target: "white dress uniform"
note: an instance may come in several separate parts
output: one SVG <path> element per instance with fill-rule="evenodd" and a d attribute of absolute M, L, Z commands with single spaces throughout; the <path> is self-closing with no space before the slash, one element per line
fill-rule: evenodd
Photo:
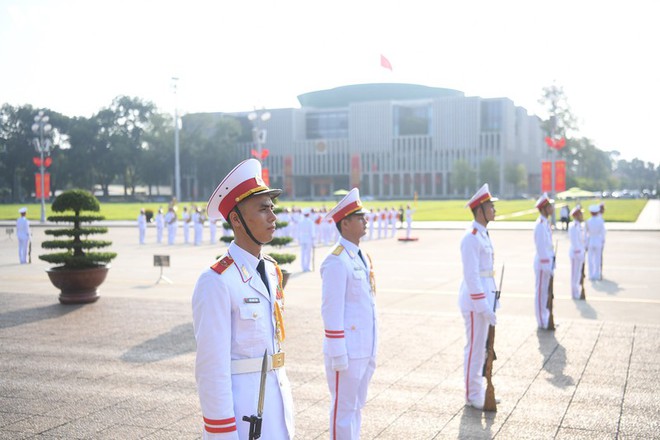
<path fill-rule="evenodd" d="M 186 208 L 184 208 L 184 212 L 182 214 L 182 223 L 183 229 L 184 243 L 187 244 L 189 243 L 190 227 L 191 217 L 189 213 L 187 212 Z"/>
<path fill-rule="evenodd" d="M 209 226 L 210 244 L 215 244 L 217 240 L 217 220 L 210 220 L 209 222 Z"/>
<path fill-rule="evenodd" d="M 393 206 L 389 211 L 389 218 L 388 216 L 390 231 L 390 237 L 394 238 L 396 234 L 396 230 L 397 212 L 396 210 Z"/>
<path fill-rule="evenodd" d="M 248 440 L 250 424 L 242 420 L 243 416 L 251 416 L 257 413 L 262 360 L 264 351 L 268 352 L 269 363 L 265 391 L 261 438 L 271 440 L 292 440 L 294 436 L 294 414 L 291 387 L 285 371 L 282 345 L 285 335 L 283 316 L 284 300 L 281 272 L 273 259 L 262 253 L 259 259 L 232 242 L 224 255 L 210 268 L 203 271 L 196 284 L 192 300 L 193 322 L 197 347 L 195 373 L 204 424 L 203 439 Z M 261 178 L 261 164 L 253 158 L 240 163 L 222 182 L 211 197 L 207 206 L 208 219 L 227 218 L 236 204 L 253 194 L 269 194 L 272 198 L 282 191 L 269 189 Z M 266 286 L 257 269 L 261 261 L 265 266 Z"/>
<path fill-rule="evenodd" d="M 460 244 L 463 273 L 463 280 L 460 287 L 459 296 L 459 306 L 464 320 L 466 339 L 466 344 L 464 348 L 464 365 L 465 397 L 466 403 L 482 409 L 485 398 L 485 390 L 483 374 L 483 369 L 486 357 L 486 344 L 489 326 L 494 319 L 497 289 L 494 278 L 494 250 L 488 234 L 487 228 L 474 220 L 472 224 L 465 234 Z M 472 198 L 466 205 L 472 209 L 490 200 L 497 201 L 489 193 L 488 184 L 485 184 Z"/>
<path fill-rule="evenodd" d="M 303 272 L 311 271 L 311 260 L 314 242 L 315 238 L 314 233 L 314 224 L 309 215 L 309 211 L 306 211 L 302 219 L 298 224 L 298 230 L 299 242 L 301 250 L 301 264 Z"/>
<path fill-rule="evenodd" d="M 586 238 L 585 229 L 580 221 L 575 219 L 569 224 L 568 233 L 570 241 L 569 256 L 571 263 L 571 293 L 573 299 L 580 299 L 583 287 L 582 284 L 582 276 L 585 259 L 586 243 Z M 570 214 L 572 216 L 581 208 L 575 207 Z"/>
<path fill-rule="evenodd" d="M 168 239 L 168 245 L 173 245 L 175 242 L 177 230 L 177 219 L 175 211 L 169 211 L 165 216 L 165 224 L 167 225 Z"/>
<path fill-rule="evenodd" d="M 383 230 L 385 226 L 386 219 L 387 213 L 386 215 L 386 210 L 382 210 L 381 212 L 380 208 L 377 212 L 378 216 L 377 218 L 378 220 L 378 239 L 380 239 L 383 237 L 383 233 L 384 231 L 386 236 L 386 231 Z"/>
<path fill-rule="evenodd" d="M 18 241 L 18 248 L 19 260 L 20 264 L 28 264 L 28 250 L 30 239 L 30 230 L 29 221 L 23 214 L 27 213 L 27 208 L 21 208 L 18 212 L 22 215 L 17 219 L 16 226 L 16 233 Z"/>
<path fill-rule="evenodd" d="M 156 229 L 156 240 L 158 244 L 162 243 L 163 233 L 165 225 L 165 219 L 163 213 L 159 210 L 155 217 Z"/>
<path fill-rule="evenodd" d="M 605 241 L 606 230 L 603 218 L 599 213 L 600 209 L 600 205 L 591 205 L 589 209 L 593 216 L 586 221 L 588 256 L 588 271 L 590 280 L 598 280 L 602 279 L 602 253 Z"/>
<path fill-rule="evenodd" d="M 368 221 L 368 225 L 369 233 L 368 238 L 369 240 L 373 240 L 373 236 L 376 223 L 377 215 L 372 209 L 369 213 L 365 214 L 366 217 Z"/>
<path fill-rule="evenodd" d="M 195 211 L 192 215 L 192 220 L 194 231 L 194 243 L 196 247 L 202 244 L 203 236 L 203 231 L 204 221 L 201 213 Z"/>
<path fill-rule="evenodd" d="M 360 256 L 358 246 L 342 237 L 321 264 L 322 290 L 322 304 L 321 309 L 325 330 L 323 348 L 327 381 L 331 397 L 330 415 L 330 439 L 351 440 L 360 438 L 361 411 L 366 402 L 368 386 L 376 367 L 377 342 L 378 338 L 375 298 L 375 283 L 371 260 L 368 255 Z M 357 190 L 355 187 L 329 214 L 338 222 L 348 215 L 362 209 Z M 333 368 L 333 364 L 347 362 L 347 368 L 340 371 Z M 350 209 L 342 213 L 342 207 Z"/>
<path fill-rule="evenodd" d="M 540 215 L 535 224 L 534 233 L 535 250 L 536 249 L 534 264 L 535 278 L 535 304 L 534 308 L 538 327 L 543 329 L 547 329 L 549 325 L 550 312 L 548 308 L 549 286 L 550 280 L 554 273 L 554 254 L 551 228 L 548 219 Z M 536 204 L 536 208 L 541 208 L 547 204 L 552 202 L 545 194 L 539 198 Z"/>
<path fill-rule="evenodd" d="M 139 243 L 141 244 L 145 244 L 145 240 L 147 227 L 147 223 L 146 216 L 144 212 L 141 212 L 138 217 L 137 220 L 138 227 L 139 231 Z"/>
<path fill-rule="evenodd" d="M 407 208 L 405 212 L 406 230 L 406 238 L 408 239 L 410 238 L 412 219 L 412 215 L 414 211 L 412 209 L 408 208 Z"/>

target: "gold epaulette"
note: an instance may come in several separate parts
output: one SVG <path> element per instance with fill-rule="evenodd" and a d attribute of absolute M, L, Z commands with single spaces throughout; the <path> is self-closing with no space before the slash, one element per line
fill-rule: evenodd
<path fill-rule="evenodd" d="M 336 256 L 340 255 L 344 248 L 342 245 L 337 245 L 337 246 L 332 252 L 332 254 Z"/>
<path fill-rule="evenodd" d="M 269 261 L 276 265 L 277 265 L 277 261 L 274 258 L 267 254 L 263 254 L 263 257 L 264 259 Z"/>
<path fill-rule="evenodd" d="M 221 274 L 234 262 L 233 258 L 229 255 L 226 255 L 211 266 L 211 269 L 215 271 L 216 273 Z"/>

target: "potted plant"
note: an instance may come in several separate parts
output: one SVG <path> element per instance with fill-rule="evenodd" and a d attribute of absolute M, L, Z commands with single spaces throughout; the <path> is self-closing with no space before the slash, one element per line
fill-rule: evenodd
<path fill-rule="evenodd" d="M 287 253 L 268 253 L 268 255 L 274 259 L 278 264 L 280 266 L 293 262 L 296 258 L 295 254 Z M 280 248 L 292 242 L 294 238 L 287 236 L 278 236 L 280 237 L 275 237 L 267 244 L 274 247 Z M 282 287 L 285 287 L 291 273 L 284 269 L 280 268 L 282 273 Z M 276 229 L 280 229 L 287 226 L 289 222 L 283 221 L 276 221 Z M 234 239 L 233 235 L 229 236 L 224 236 L 219 239 L 225 243 L 229 243 Z M 274 210 L 276 216 L 280 214 L 283 209 L 277 206 Z M 229 223 L 225 222 L 223 224 L 223 228 L 231 231 Z"/>
<path fill-rule="evenodd" d="M 64 192 L 56 197 L 52 205 L 52 211 L 58 213 L 72 211 L 74 215 L 49 215 L 48 220 L 57 223 L 72 223 L 72 228 L 50 229 L 43 232 L 47 235 L 55 237 L 68 237 L 44 241 L 41 247 L 45 249 L 61 249 L 65 251 L 38 256 L 41 260 L 58 265 L 47 270 L 48 275 L 54 286 L 60 289 L 59 301 L 63 304 L 77 304 L 94 302 L 99 298 L 98 289 L 105 279 L 109 268 L 109 262 L 118 255 L 113 252 L 93 252 L 92 249 L 105 248 L 113 242 L 102 240 L 93 240 L 86 238 L 90 235 L 107 234 L 107 227 L 81 226 L 85 223 L 90 223 L 105 219 L 100 215 L 86 215 L 81 213 L 85 211 L 94 212 L 100 211 L 100 205 L 97 199 L 90 193 L 84 190 L 74 189 Z"/>

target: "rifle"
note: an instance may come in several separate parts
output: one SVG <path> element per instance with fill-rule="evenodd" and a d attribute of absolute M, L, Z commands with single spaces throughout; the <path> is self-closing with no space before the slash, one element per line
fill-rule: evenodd
<path fill-rule="evenodd" d="M 268 355 L 265 349 L 262 363 L 261 376 L 257 410 L 257 415 L 243 416 L 242 420 L 250 423 L 249 434 L 248 440 L 255 440 L 261 438 L 262 418 L 265 393 L 265 389 L 268 366 Z"/>
<path fill-rule="evenodd" d="M 495 330 L 495 326 L 490 325 L 489 327 L 486 345 L 487 353 L 486 361 L 484 367 L 483 376 L 487 379 L 487 384 L 484 405 L 484 410 L 496 412 L 497 410 L 494 388 L 492 381 L 492 367 L 493 361 L 497 359 L 494 349 Z M 504 271 L 504 263 L 503 265 L 500 280 L 499 288 L 496 292 L 496 299 L 493 306 L 493 310 L 495 313 L 497 301 L 500 297 L 502 287 Z"/>
<path fill-rule="evenodd" d="M 558 248 L 558 239 L 555 244 L 553 259 L 552 264 L 553 274 L 550 278 L 548 289 L 548 294 L 547 307 L 549 311 L 548 330 L 554 330 L 555 328 L 553 312 L 554 287 L 554 272 L 556 261 L 556 256 Z"/>
<path fill-rule="evenodd" d="M 28 263 L 32 264 L 31 263 L 31 252 L 32 248 L 31 237 L 29 237 L 28 246 Z"/>

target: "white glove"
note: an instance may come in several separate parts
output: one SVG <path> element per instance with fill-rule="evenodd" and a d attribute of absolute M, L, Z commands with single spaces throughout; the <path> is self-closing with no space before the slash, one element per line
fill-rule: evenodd
<path fill-rule="evenodd" d="M 484 315 L 484 316 L 491 326 L 495 326 L 497 324 L 497 320 L 496 315 L 494 312 L 489 310 L 490 311 L 485 312 Z"/>
<path fill-rule="evenodd" d="M 333 357 L 331 359 L 332 370 L 335 371 L 343 371 L 348 369 L 348 358 L 347 354 L 344 354 L 344 355 Z"/>

